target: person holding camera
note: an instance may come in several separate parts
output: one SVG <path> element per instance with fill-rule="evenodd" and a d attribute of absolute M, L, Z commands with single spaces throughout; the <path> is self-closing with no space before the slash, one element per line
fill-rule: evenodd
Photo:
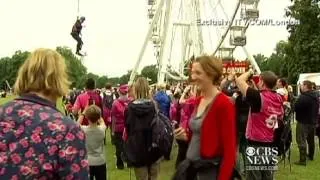
<path fill-rule="evenodd" d="M 258 89 L 255 89 L 249 86 L 247 82 L 253 75 L 253 71 L 251 70 L 236 78 L 236 83 L 241 93 L 248 103 L 250 108 L 249 116 L 247 124 L 246 133 L 246 137 L 248 145 L 253 148 L 260 147 L 273 147 L 274 135 L 275 130 L 278 128 L 278 122 L 282 121 L 284 113 L 283 106 L 283 101 L 282 97 L 273 90 L 275 88 L 277 81 L 277 76 L 273 72 L 269 71 L 262 72 L 259 77 L 259 80 L 257 84 Z M 273 172 L 270 170 L 264 170 L 247 170 L 247 180 L 273 180 Z"/>

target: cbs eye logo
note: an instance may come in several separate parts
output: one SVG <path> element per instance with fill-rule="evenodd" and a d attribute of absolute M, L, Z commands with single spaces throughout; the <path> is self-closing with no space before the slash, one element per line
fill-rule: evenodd
<path fill-rule="evenodd" d="M 250 156 L 254 156 L 255 154 L 255 149 L 252 147 L 247 147 L 246 152 L 247 155 Z"/>

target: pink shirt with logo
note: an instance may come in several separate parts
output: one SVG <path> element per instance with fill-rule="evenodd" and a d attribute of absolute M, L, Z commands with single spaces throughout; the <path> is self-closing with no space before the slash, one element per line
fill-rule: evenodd
<path fill-rule="evenodd" d="M 89 105 L 89 101 L 90 97 L 91 96 L 94 101 L 95 105 L 96 105 L 101 108 L 102 106 L 102 100 L 99 94 L 98 94 L 94 91 L 86 91 L 78 96 L 74 105 L 73 108 L 75 111 L 79 111 L 83 112 L 85 108 Z M 82 125 L 88 125 L 88 120 L 85 118 L 82 123 Z"/>
<path fill-rule="evenodd" d="M 261 108 L 260 112 L 255 113 L 250 110 L 249 115 L 248 123 L 247 124 L 246 135 L 247 139 L 252 140 L 250 141 L 265 142 L 273 142 L 274 138 L 274 131 L 278 126 L 278 121 L 283 119 L 284 112 L 283 107 L 283 101 L 282 97 L 278 94 L 274 92 L 270 91 L 263 91 L 260 93 L 261 99 Z"/>

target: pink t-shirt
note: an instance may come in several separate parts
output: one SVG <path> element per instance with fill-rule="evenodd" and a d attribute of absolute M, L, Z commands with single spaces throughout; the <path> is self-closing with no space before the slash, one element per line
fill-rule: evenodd
<path fill-rule="evenodd" d="M 74 105 L 73 108 L 75 111 L 79 111 L 83 112 L 85 108 L 89 105 L 89 101 L 90 97 L 91 96 L 94 101 L 94 104 L 101 108 L 102 106 L 102 100 L 99 94 L 94 91 L 86 91 L 78 96 Z M 88 120 L 85 118 L 82 123 L 82 125 L 88 125 Z"/>
<path fill-rule="evenodd" d="M 269 91 L 263 91 L 259 94 L 261 94 L 261 108 L 260 112 L 255 113 L 251 112 L 249 115 L 246 132 L 246 138 L 252 141 L 263 142 L 273 142 L 274 138 L 274 130 L 279 127 L 278 126 L 278 121 L 282 119 L 284 114 L 283 105 L 283 101 L 281 97 L 281 96 L 276 93 Z"/>
<path fill-rule="evenodd" d="M 187 129 L 188 125 L 189 122 L 195 110 L 196 106 L 196 99 L 198 98 L 194 97 L 191 97 L 184 102 L 186 103 L 183 103 L 181 109 L 181 113 L 180 126 L 186 129 Z"/>

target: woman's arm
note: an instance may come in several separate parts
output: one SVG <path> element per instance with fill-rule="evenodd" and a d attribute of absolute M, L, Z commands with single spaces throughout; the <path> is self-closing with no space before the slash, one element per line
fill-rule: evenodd
<path fill-rule="evenodd" d="M 77 123 L 81 125 L 85 117 L 86 116 L 82 113 L 79 113 Z"/>
<path fill-rule="evenodd" d="M 181 104 L 185 103 L 186 99 L 187 92 L 188 93 L 191 89 L 191 85 L 190 85 L 186 87 L 181 96 L 179 102 L 179 104 Z"/>

